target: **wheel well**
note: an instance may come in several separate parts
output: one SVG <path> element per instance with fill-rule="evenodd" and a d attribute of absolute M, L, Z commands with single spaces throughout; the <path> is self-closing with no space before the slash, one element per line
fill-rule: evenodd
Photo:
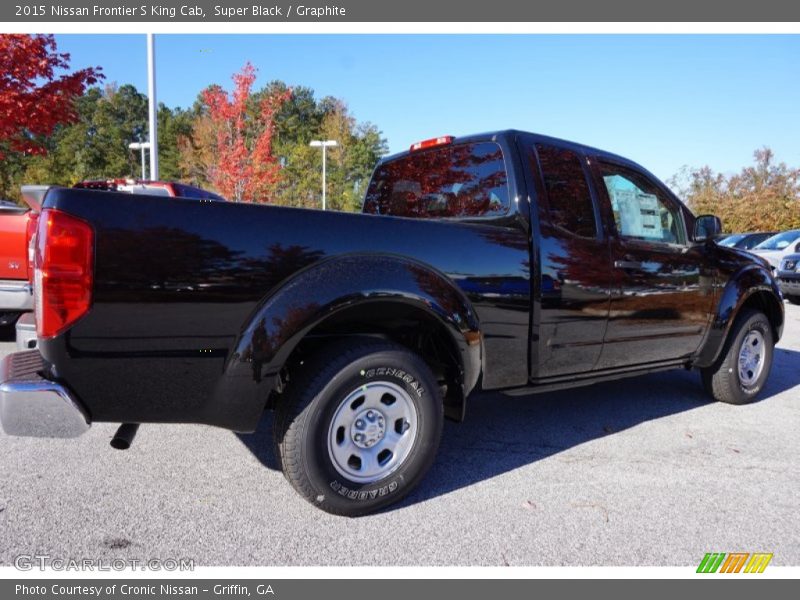
<path fill-rule="evenodd" d="M 444 324 L 425 311 L 415 306 L 399 302 L 371 302 L 350 307 L 332 314 L 307 333 L 290 354 L 281 373 L 281 381 L 270 398 L 268 406 L 272 409 L 279 400 L 284 384 L 290 382 L 292 369 L 324 346 L 349 337 L 373 336 L 387 339 L 404 346 L 423 358 L 439 382 L 444 404 L 445 416 L 454 420 L 462 421 L 465 401 L 463 387 L 463 368 L 458 347 Z"/>
<path fill-rule="evenodd" d="M 764 291 L 757 291 L 748 297 L 742 305 L 740 311 L 748 308 L 758 310 L 766 315 L 771 325 L 773 334 L 773 338 L 778 341 L 779 333 L 783 324 L 783 312 L 778 301 L 772 293 Z"/>

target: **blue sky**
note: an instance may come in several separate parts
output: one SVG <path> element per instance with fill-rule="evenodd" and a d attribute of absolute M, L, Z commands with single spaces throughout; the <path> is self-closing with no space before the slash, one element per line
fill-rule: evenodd
<path fill-rule="evenodd" d="M 249 60 L 260 70 L 256 88 L 275 78 L 314 89 L 318 97 L 333 95 L 344 99 L 357 119 L 374 122 L 386 135 L 392 152 L 403 150 L 415 141 L 444 134 L 459 135 L 497 129 L 519 128 L 586 143 L 630 157 L 665 179 L 684 165 L 705 166 L 728 173 L 750 163 L 754 149 L 770 145 L 780 160 L 800 166 L 800 35 L 488 35 L 159 35 L 156 39 L 158 100 L 170 106 L 190 106 L 202 88 L 214 82 L 230 88 L 230 76 Z M 72 53 L 72 67 L 102 65 L 108 81 L 131 84 L 146 92 L 146 48 L 144 35 L 93 35 L 57 35 L 59 50 Z"/>

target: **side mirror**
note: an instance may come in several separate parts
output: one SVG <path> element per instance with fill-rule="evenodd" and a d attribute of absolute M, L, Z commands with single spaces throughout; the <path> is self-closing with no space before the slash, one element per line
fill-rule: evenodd
<path fill-rule="evenodd" d="M 720 218 L 714 215 L 701 215 L 696 218 L 693 235 L 694 240 L 698 242 L 712 240 L 722 232 L 722 224 Z"/>

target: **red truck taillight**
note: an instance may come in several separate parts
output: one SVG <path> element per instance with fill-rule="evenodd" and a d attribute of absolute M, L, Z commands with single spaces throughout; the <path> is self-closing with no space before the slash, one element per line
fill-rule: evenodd
<path fill-rule="evenodd" d="M 35 253 L 34 298 L 38 337 L 51 338 L 61 333 L 85 314 L 91 307 L 93 279 L 93 255 L 94 235 L 92 227 L 84 221 L 55 209 L 44 209 L 40 215 L 35 242 Z"/>
<path fill-rule="evenodd" d="M 27 271 L 29 283 L 33 284 L 34 270 L 35 238 L 36 229 L 38 224 L 39 214 L 29 210 L 26 228 L 26 240 L 28 271 Z"/>

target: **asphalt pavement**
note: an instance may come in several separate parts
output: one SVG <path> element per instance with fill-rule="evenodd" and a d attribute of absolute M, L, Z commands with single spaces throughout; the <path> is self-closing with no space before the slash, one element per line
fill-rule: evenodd
<path fill-rule="evenodd" d="M 419 489 L 399 505 L 374 516 L 352 519 L 327 515 L 303 501 L 284 480 L 271 455 L 271 419 L 266 416 L 256 434 L 242 435 L 211 427 L 192 425 L 144 425 L 130 450 L 116 451 L 108 445 L 116 426 L 98 423 L 80 439 L 66 440 L 12 438 L 0 432 L 0 565 L 12 564 L 18 555 L 39 553 L 62 559 L 101 558 L 154 559 L 187 558 L 204 565 L 697 565 L 706 552 L 774 552 L 773 565 L 800 565 L 800 307 L 787 305 L 787 324 L 766 389 L 757 403 L 737 407 L 707 401 L 695 372 L 675 371 L 543 395 L 512 398 L 490 393 L 470 400 L 466 424 L 447 423 L 437 461 Z M 0 353 L 13 351 L 12 342 L 1 342 Z"/>

